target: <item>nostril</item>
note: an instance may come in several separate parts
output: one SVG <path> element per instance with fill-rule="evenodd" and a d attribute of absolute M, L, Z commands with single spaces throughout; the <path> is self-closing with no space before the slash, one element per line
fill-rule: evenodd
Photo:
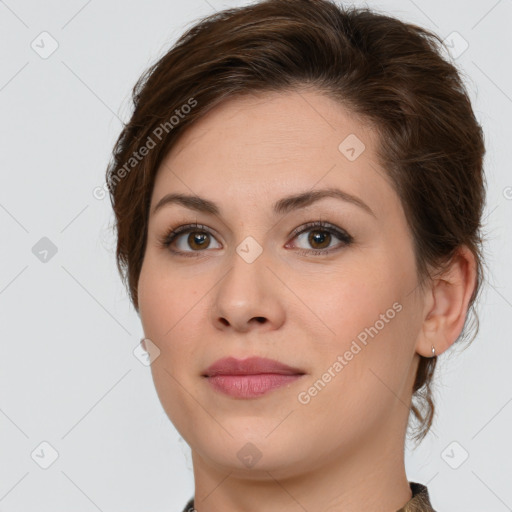
<path fill-rule="evenodd" d="M 256 321 L 260 323 L 263 323 L 267 320 L 263 317 L 255 317 Z"/>

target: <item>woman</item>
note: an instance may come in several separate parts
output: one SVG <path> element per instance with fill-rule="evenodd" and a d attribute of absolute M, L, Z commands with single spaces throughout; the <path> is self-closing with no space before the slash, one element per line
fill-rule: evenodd
<path fill-rule="evenodd" d="M 214 14 L 191 27 L 166 54 L 143 75 L 134 88 L 134 113 L 117 141 L 106 177 L 116 218 L 118 265 L 142 324 L 156 390 L 169 419 L 191 447 L 196 493 L 184 510 L 213 511 L 433 511 L 426 486 L 406 479 L 403 448 L 410 415 L 416 423 L 416 440 L 422 440 L 431 426 L 434 410 L 430 389 L 437 358 L 464 336 L 482 278 L 480 222 L 484 204 L 483 137 L 457 69 L 440 55 L 440 39 L 423 29 L 366 9 L 344 9 L 327 0 L 270 0 Z"/>

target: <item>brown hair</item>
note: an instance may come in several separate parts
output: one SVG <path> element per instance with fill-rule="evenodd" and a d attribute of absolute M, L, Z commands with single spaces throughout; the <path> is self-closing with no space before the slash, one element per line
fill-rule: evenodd
<path fill-rule="evenodd" d="M 442 41 L 435 33 L 366 8 L 342 7 L 329 0 L 267 0 L 251 5 L 218 12 L 201 20 L 187 30 L 167 52 L 140 77 L 133 90 L 134 112 L 116 142 L 106 176 L 116 221 L 118 269 L 138 312 L 137 285 L 145 251 L 150 202 L 155 176 L 161 161 L 188 127 L 223 100 L 258 91 L 288 91 L 311 87 L 333 98 L 356 115 L 375 126 L 379 136 L 378 161 L 387 171 L 402 202 L 414 240 L 418 274 L 422 285 L 433 277 L 431 269 L 443 269 L 461 245 L 466 245 L 477 258 L 477 280 L 461 338 L 466 335 L 470 313 L 479 322 L 473 307 L 483 276 L 480 225 L 485 196 L 485 179 L 483 173 L 484 143 L 482 129 L 475 118 L 467 92 L 456 67 L 441 55 Z M 415 438 L 420 442 L 431 427 L 434 411 L 431 383 L 437 359 L 421 357 L 414 386 L 411 410 L 419 424 Z"/>

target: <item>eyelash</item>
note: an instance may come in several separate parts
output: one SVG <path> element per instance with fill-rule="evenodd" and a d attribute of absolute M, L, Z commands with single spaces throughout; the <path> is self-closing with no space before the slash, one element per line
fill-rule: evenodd
<path fill-rule="evenodd" d="M 309 249 L 311 250 L 299 249 L 298 252 L 303 256 L 312 256 L 311 252 L 315 256 L 325 256 L 331 253 L 349 245 L 353 242 L 353 237 L 344 230 L 324 221 L 314 221 L 301 226 L 293 231 L 290 236 L 294 239 L 300 235 L 309 231 L 317 231 L 326 232 L 333 235 L 342 242 L 334 248 L 328 249 Z M 168 249 L 174 254 L 187 257 L 201 257 L 204 250 L 200 251 L 177 251 L 170 248 L 171 244 L 177 239 L 179 235 L 192 232 L 207 233 L 212 236 L 214 235 L 207 226 L 196 223 L 183 225 L 177 228 L 169 230 L 165 235 L 159 238 L 159 243 L 164 247 Z"/>

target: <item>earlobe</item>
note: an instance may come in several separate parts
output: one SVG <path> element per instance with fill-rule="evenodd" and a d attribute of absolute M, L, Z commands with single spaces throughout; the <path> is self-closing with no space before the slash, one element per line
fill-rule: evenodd
<path fill-rule="evenodd" d="M 461 246 L 452 259 L 450 264 L 444 272 L 434 278 L 428 291 L 428 298 L 425 302 L 424 318 L 421 333 L 417 346 L 417 352 L 424 357 L 432 357 L 432 346 L 435 350 L 435 355 L 439 355 L 448 349 L 457 339 L 461 333 L 466 319 L 470 300 L 476 285 L 476 260 L 474 254 L 465 246 Z"/>

